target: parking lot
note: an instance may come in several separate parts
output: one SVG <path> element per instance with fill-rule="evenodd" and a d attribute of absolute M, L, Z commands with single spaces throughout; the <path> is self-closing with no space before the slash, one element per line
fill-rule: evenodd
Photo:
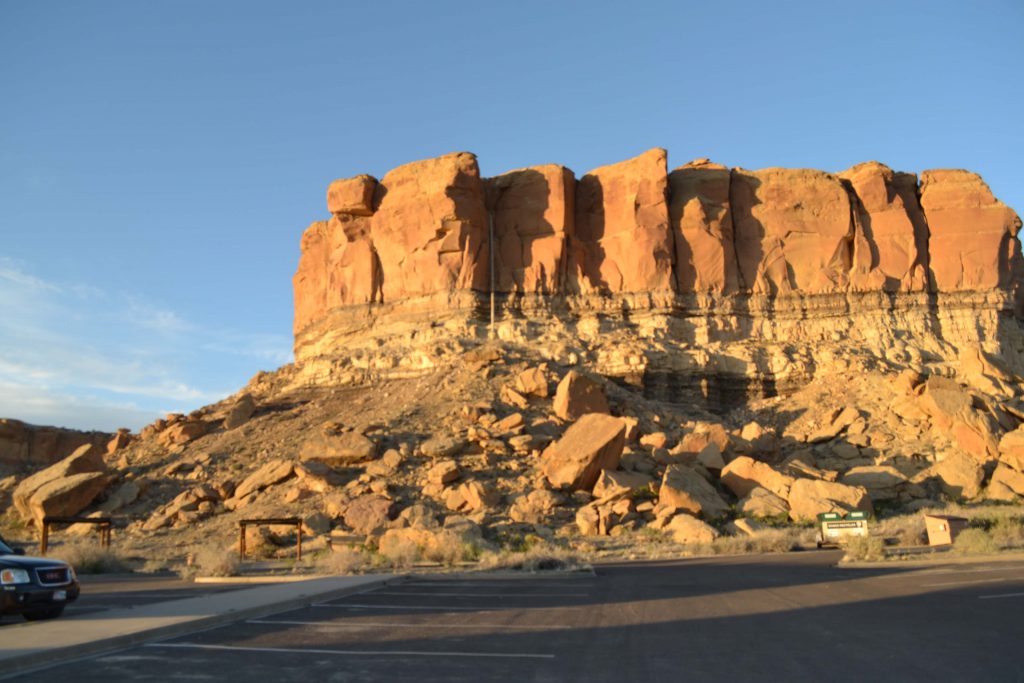
<path fill-rule="evenodd" d="M 417 578 L 323 602 L 32 672 L 33 682 L 193 680 L 356 681 L 641 680 L 646 681 L 803 679 L 840 681 L 887 680 L 1019 680 L 1024 678 L 1024 660 L 1017 651 L 1024 628 L 1019 615 L 1024 605 L 1024 562 L 991 562 L 914 569 L 894 568 L 859 570 L 835 568 L 836 552 L 810 552 L 801 554 L 598 566 L 592 574 L 515 578 L 501 576 Z"/>

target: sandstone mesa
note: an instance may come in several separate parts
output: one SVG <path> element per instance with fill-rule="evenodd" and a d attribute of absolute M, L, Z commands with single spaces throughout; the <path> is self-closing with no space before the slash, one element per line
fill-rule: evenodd
<path fill-rule="evenodd" d="M 709 543 L 722 534 L 757 534 L 759 517 L 806 522 L 825 510 L 926 509 L 950 500 L 1024 501 L 1024 300 L 1019 218 L 975 173 L 935 169 L 916 176 L 870 161 L 836 174 L 810 169 L 731 169 L 701 158 L 669 171 L 666 150 L 655 149 L 577 176 L 565 166 L 546 164 L 482 178 L 474 155 L 463 152 L 406 164 L 377 179 L 366 174 L 331 182 L 326 192 L 328 216 L 305 229 L 295 278 L 295 363 L 256 376 L 241 393 L 188 415 L 168 415 L 135 435 L 68 432 L 0 420 L 0 464 L 19 473 L 0 480 L 0 496 L 9 496 L 26 523 L 46 514 L 117 514 L 140 544 L 174 531 L 196 544 L 212 534 L 227 539 L 237 516 L 300 514 L 315 549 L 333 534 L 370 539 L 397 552 L 410 543 L 431 558 L 453 543 L 487 545 L 512 534 L 591 538 L 651 529 L 682 543 Z M 273 528 L 253 536 L 252 547 L 288 544 Z"/>

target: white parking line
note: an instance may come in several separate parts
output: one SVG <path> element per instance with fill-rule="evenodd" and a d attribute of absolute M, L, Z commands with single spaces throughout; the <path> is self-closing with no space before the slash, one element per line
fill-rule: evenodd
<path fill-rule="evenodd" d="M 998 599 L 1003 598 L 1024 597 L 1024 592 L 1020 592 L 1016 593 L 1011 593 L 1003 594 L 989 595 L 977 596 L 981 599 Z"/>
<path fill-rule="evenodd" d="M 458 606 L 420 606 L 398 605 L 384 605 L 362 604 L 346 603 L 342 604 L 336 603 L 313 603 L 311 607 L 328 608 L 382 609 L 405 610 L 427 610 L 436 611 L 440 610 L 451 611 L 491 611 L 499 609 L 506 609 L 503 607 L 480 607 Z"/>
<path fill-rule="evenodd" d="M 145 647 L 192 649 L 223 651 L 254 652 L 290 654 L 308 654 L 350 656 L 376 656 L 393 657 L 400 656 L 433 657 L 501 658 L 520 659 L 554 659 L 556 655 L 545 653 L 510 653 L 443 651 L 363 650 L 344 650 L 296 648 L 249 647 L 190 643 L 146 643 Z"/>
<path fill-rule="evenodd" d="M 930 575 L 949 574 L 957 573 L 962 574 L 984 573 L 1002 571 L 1011 571 L 1017 567 L 984 567 L 986 568 L 970 569 L 943 568 L 903 571 L 872 577 L 874 579 L 893 579 L 917 577 L 922 577 Z"/>
<path fill-rule="evenodd" d="M 958 581 L 926 584 L 924 584 L 924 587 L 940 587 L 962 585 L 967 585 L 1002 582 L 1009 580 L 1005 578 L 995 578 L 993 579 L 983 579 L 963 581 Z"/>
<path fill-rule="evenodd" d="M 378 628 L 443 629 L 488 629 L 521 630 L 568 630 L 568 626 L 536 625 L 491 624 L 470 623 L 472 624 L 408 623 L 378 622 L 333 622 L 311 621 L 275 620 L 252 619 L 245 622 L 250 624 L 273 625 L 289 625 L 312 626 L 335 628 Z"/>
<path fill-rule="evenodd" d="M 439 592 L 425 591 L 421 592 L 409 591 L 377 591 L 373 595 L 410 596 L 433 596 L 456 597 L 572 597 L 588 597 L 589 593 L 491 593 Z"/>

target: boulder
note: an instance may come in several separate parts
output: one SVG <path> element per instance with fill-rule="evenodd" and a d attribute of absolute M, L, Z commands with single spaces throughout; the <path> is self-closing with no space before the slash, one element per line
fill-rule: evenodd
<path fill-rule="evenodd" d="M 461 475 L 460 471 L 455 461 L 449 459 L 438 462 L 429 469 L 426 476 L 428 482 L 438 485 L 444 486 L 457 480 Z"/>
<path fill-rule="evenodd" d="M 143 480 L 134 480 L 125 482 L 104 500 L 100 507 L 100 512 L 108 514 L 119 510 L 135 502 L 140 496 L 144 489 Z"/>
<path fill-rule="evenodd" d="M 117 431 L 107 444 L 106 450 L 106 454 L 110 455 L 124 448 L 131 443 L 133 439 L 130 430 L 122 428 Z"/>
<path fill-rule="evenodd" d="M 234 491 L 234 498 L 240 499 L 289 479 L 294 473 L 294 466 L 292 462 L 283 460 L 275 460 L 265 464 L 241 482 Z"/>
<path fill-rule="evenodd" d="M 209 432 L 211 425 L 205 421 L 200 419 L 187 419 L 173 423 L 159 434 L 159 440 L 161 444 L 168 447 L 185 444 L 203 436 Z"/>
<path fill-rule="evenodd" d="M 450 509 L 467 512 L 475 512 L 496 506 L 501 500 L 501 495 L 496 491 L 489 489 L 482 483 L 478 481 L 470 481 L 462 484 L 452 491 L 452 495 L 446 499 L 446 504 Z"/>
<path fill-rule="evenodd" d="M 606 414 L 610 412 L 604 388 L 598 381 L 574 371 L 570 371 L 557 386 L 553 404 L 554 413 L 563 420 L 577 420 L 580 416 L 590 413 L 602 413 Z"/>
<path fill-rule="evenodd" d="M 928 227 L 917 197 L 918 186 L 916 174 L 899 173 L 878 162 L 867 162 L 853 167 L 838 175 L 849 183 L 855 197 L 855 232 L 851 278 L 851 288 L 857 291 L 923 291 L 927 284 L 928 244 Z"/>
<path fill-rule="evenodd" d="M 739 498 L 744 498 L 755 488 L 760 486 L 782 498 L 787 498 L 794 478 L 778 472 L 768 465 L 754 460 L 747 456 L 738 456 L 728 463 L 721 473 L 721 482 Z"/>
<path fill-rule="evenodd" d="M 987 290 L 999 287 L 1008 287 L 1019 270 L 1020 246 L 1016 236 L 1021 227 L 1021 220 L 1013 210 L 995 198 L 987 185 L 978 175 L 962 170 L 928 170 L 921 174 L 920 201 L 926 217 L 929 231 L 929 264 L 933 287 L 938 291 Z"/>
<path fill-rule="evenodd" d="M 795 521 L 816 521 L 817 514 L 829 512 L 861 510 L 869 513 L 873 511 L 870 497 L 863 487 L 812 479 L 798 479 L 792 482 L 787 500 L 790 508 L 790 518 Z"/>
<path fill-rule="evenodd" d="M 509 517 L 513 522 L 533 524 L 541 524 L 546 522 L 548 517 L 556 508 L 564 503 L 564 497 L 546 489 L 536 489 L 515 499 L 509 510 Z"/>
<path fill-rule="evenodd" d="M 786 501 L 763 487 L 755 486 L 737 505 L 737 512 L 744 515 L 760 518 L 773 518 L 789 515 L 789 507 Z"/>
<path fill-rule="evenodd" d="M 664 529 L 676 543 L 687 545 L 694 544 L 709 544 L 719 537 L 719 532 L 713 527 L 687 514 L 680 514 L 673 516 Z"/>
<path fill-rule="evenodd" d="M 603 469 L 593 489 L 593 495 L 600 499 L 608 499 L 618 496 L 628 495 L 634 491 L 647 489 L 654 480 L 650 475 L 638 472 L 631 472 L 619 470 L 611 470 Z"/>
<path fill-rule="evenodd" d="M 1024 472 L 1024 426 L 1020 426 L 1014 431 L 1006 433 L 1000 440 L 998 448 L 1000 462 L 1019 472 Z"/>
<path fill-rule="evenodd" d="M 346 525 L 359 534 L 371 534 L 385 527 L 395 516 L 395 504 L 391 500 L 375 494 L 367 494 L 358 497 L 346 504 L 342 512 L 342 517 Z"/>
<path fill-rule="evenodd" d="M 372 176 L 363 174 L 354 177 L 335 180 L 328 186 L 326 199 L 328 211 L 333 214 L 345 214 L 363 216 L 369 216 L 373 214 L 373 206 L 374 194 L 377 187 L 377 180 Z"/>
<path fill-rule="evenodd" d="M 340 431 L 328 425 L 319 434 L 315 434 L 304 443 L 300 450 L 300 457 L 305 461 L 318 461 L 330 466 L 339 467 L 348 466 L 374 459 L 377 455 L 377 445 L 370 439 L 365 436 L 354 431 Z"/>
<path fill-rule="evenodd" d="M 674 254 L 667 207 L 667 152 L 662 149 L 652 149 L 632 159 L 592 170 L 578 181 L 576 195 L 575 232 L 570 241 L 568 290 L 572 293 L 602 292 L 606 293 L 668 291 L 674 287 L 672 264 Z"/>
<path fill-rule="evenodd" d="M 564 246 L 568 236 L 574 234 L 576 181 L 573 172 L 564 167 L 552 164 L 517 170 L 484 180 L 488 208 L 491 210 L 495 242 L 495 289 L 500 292 L 535 293 L 553 293 L 562 291 L 565 268 Z"/>
<path fill-rule="evenodd" d="M 615 470 L 618 466 L 624 445 L 625 424 L 617 418 L 597 413 L 590 413 L 580 418 L 566 430 L 562 438 L 550 445 L 542 454 L 541 469 L 553 487 L 564 487 L 576 490 L 592 490 L 602 469 Z"/>
<path fill-rule="evenodd" d="M 57 463 L 25 478 L 14 490 L 12 496 L 15 507 L 24 519 L 28 520 L 33 518 L 30 501 L 37 491 L 51 482 L 65 479 L 74 475 L 86 473 L 105 473 L 107 469 L 103 457 L 103 451 L 99 446 L 89 443 L 79 447 L 73 453 Z"/>
<path fill-rule="evenodd" d="M 385 191 L 378 207 L 371 219 L 370 233 L 383 276 L 382 292 L 384 302 L 441 292 L 474 289 L 487 292 L 489 284 L 489 261 L 487 253 L 488 219 L 483 186 L 475 155 L 461 152 L 403 165 L 388 172 L 380 181 Z"/>
<path fill-rule="evenodd" d="M 873 501 L 893 500 L 899 497 L 901 491 L 905 489 L 909 481 L 900 471 L 890 466 L 877 465 L 873 466 L 859 466 L 851 468 L 842 476 L 841 483 L 852 486 L 859 486 L 865 488 Z"/>
<path fill-rule="evenodd" d="M 321 512 L 313 512 L 302 517 L 302 529 L 303 533 L 313 536 L 319 536 L 329 533 L 331 529 L 331 519 Z"/>
<path fill-rule="evenodd" d="M 515 381 L 515 389 L 520 393 L 526 396 L 533 396 L 539 398 L 546 398 L 549 394 L 549 381 L 548 374 L 545 367 L 540 366 L 526 369 L 517 374 Z"/>
<path fill-rule="evenodd" d="M 1010 467 L 1005 463 L 999 463 L 993 473 L 989 486 L 990 489 L 996 489 L 1002 487 L 1011 491 L 1018 496 L 1024 496 L 1024 473 Z"/>
<path fill-rule="evenodd" d="M 224 420 L 224 429 L 229 430 L 234 429 L 245 423 L 251 418 L 255 411 L 256 405 L 252 395 L 248 393 L 243 393 L 231 408 Z"/>
<path fill-rule="evenodd" d="M 741 284 L 754 293 L 773 296 L 799 292 L 810 294 L 844 291 L 847 286 L 852 257 L 853 228 L 849 195 L 838 177 L 818 170 L 770 168 L 758 171 L 732 170 L 729 196 Z"/>
<path fill-rule="evenodd" d="M 310 491 L 318 493 L 327 493 L 343 483 L 343 479 L 338 473 L 322 462 L 312 460 L 294 464 L 294 473 L 302 485 Z"/>
<path fill-rule="evenodd" d="M 726 167 L 700 158 L 674 170 L 668 175 L 669 191 L 669 221 L 674 236 L 676 287 L 680 293 L 700 292 L 731 293 L 738 289 L 738 274 L 732 217 L 729 200 L 731 171 Z"/>
<path fill-rule="evenodd" d="M 975 459 L 960 451 L 955 450 L 944 454 L 943 459 L 915 476 L 912 481 L 919 483 L 934 481 L 938 484 L 944 494 L 951 497 L 968 499 L 976 497 L 979 493 L 985 474 L 983 466 Z"/>
<path fill-rule="evenodd" d="M 679 465 L 671 465 L 666 468 L 659 491 L 658 504 L 671 506 L 693 515 L 711 519 L 718 519 L 728 515 L 729 507 L 722 499 L 712 485 L 693 469 Z"/>
<path fill-rule="evenodd" d="M 104 472 L 84 472 L 49 480 L 33 492 L 28 501 L 29 517 L 40 527 L 44 516 L 74 516 L 86 508 L 108 486 L 109 478 Z"/>
<path fill-rule="evenodd" d="M 457 455 L 463 451 L 468 445 L 466 440 L 459 437 L 451 436 L 435 436 L 421 443 L 419 447 L 420 451 L 424 456 L 432 458 L 445 458 Z"/>

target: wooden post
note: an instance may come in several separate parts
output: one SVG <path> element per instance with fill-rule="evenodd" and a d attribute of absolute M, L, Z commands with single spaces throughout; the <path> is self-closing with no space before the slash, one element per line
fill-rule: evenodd
<path fill-rule="evenodd" d="M 40 554 L 45 555 L 47 551 L 48 547 L 48 542 L 49 522 L 44 519 L 42 523 L 42 529 L 40 545 Z"/>
<path fill-rule="evenodd" d="M 244 522 L 240 522 L 240 534 L 239 545 L 240 559 L 244 561 L 246 553 L 246 541 L 245 536 L 246 526 Z"/>

